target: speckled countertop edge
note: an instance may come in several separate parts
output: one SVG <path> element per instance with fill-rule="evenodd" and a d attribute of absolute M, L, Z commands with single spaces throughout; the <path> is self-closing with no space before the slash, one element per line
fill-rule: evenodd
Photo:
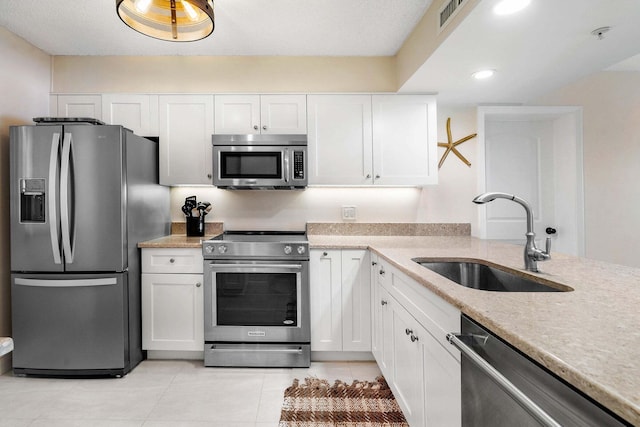
<path fill-rule="evenodd" d="M 466 236 L 356 236 L 308 235 L 311 248 L 369 249 L 477 321 L 545 367 L 632 424 L 640 426 L 640 364 L 636 361 L 640 351 L 640 313 L 634 302 L 640 302 L 640 270 L 556 253 L 552 255 L 552 260 L 539 264 L 541 274 L 530 273 L 522 271 L 522 247 L 486 241 Z M 501 293 L 473 290 L 458 285 L 416 263 L 411 259 L 428 257 L 478 259 L 505 266 L 522 275 L 528 274 L 573 288 L 573 292 L 543 293 Z"/>

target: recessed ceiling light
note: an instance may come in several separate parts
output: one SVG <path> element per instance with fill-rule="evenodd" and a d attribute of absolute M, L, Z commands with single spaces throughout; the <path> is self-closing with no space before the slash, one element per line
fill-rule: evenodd
<path fill-rule="evenodd" d="M 496 71 L 491 69 L 487 69 L 485 70 L 480 70 L 472 74 L 472 77 L 478 80 L 481 80 L 489 78 L 493 76 L 495 72 Z"/>
<path fill-rule="evenodd" d="M 530 4 L 530 0 L 503 0 L 494 5 L 493 12 L 498 15 L 507 15 L 515 13 L 525 8 Z"/>

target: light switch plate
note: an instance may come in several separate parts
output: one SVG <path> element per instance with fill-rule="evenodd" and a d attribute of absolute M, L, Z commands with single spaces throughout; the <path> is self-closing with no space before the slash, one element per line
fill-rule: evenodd
<path fill-rule="evenodd" d="M 354 221 L 356 220 L 357 208 L 356 206 L 342 206 L 342 219 L 346 221 Z"/>

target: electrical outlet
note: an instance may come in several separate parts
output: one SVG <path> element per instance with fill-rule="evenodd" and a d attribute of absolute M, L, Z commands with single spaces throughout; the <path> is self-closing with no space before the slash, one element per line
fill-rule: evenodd
<path fill-rule="evenodd" d="M 357 207 L 355 206 L 342 206 L 342 219 L 346 221 L 355 221 L 356 219 L 356 213 Z"/>

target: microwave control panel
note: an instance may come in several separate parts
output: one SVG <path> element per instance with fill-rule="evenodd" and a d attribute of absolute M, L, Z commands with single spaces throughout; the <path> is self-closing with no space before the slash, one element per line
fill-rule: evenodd
<path fill-rule="evenodd" d="M 304 179 L 304 151 L 294 151 L 293 155 L 294 159 L 293 175 L 293 179 Z"/>

